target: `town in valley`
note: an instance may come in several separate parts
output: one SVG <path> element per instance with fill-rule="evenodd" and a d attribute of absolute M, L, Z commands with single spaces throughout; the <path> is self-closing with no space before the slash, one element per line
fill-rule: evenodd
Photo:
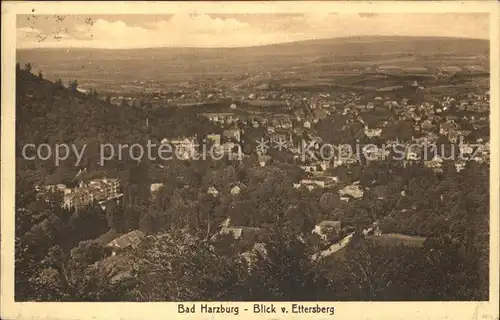
<path fill-rule="evenodd" d="M 367 35 L 302 41 L 237 48 L 156 48 L 122 49 L 78 48 L 17 48 L 16 77 L 16 224 L 15 301 L 378 301 L 488 300 L 489 248 L 490 82 L 488 40 L 453 37 Z M 168 160 L 127 151 L 119 158 L 109 152 L 103 162 L 103 150 L 110 151 L 112 146 L 138 144 L 144 146 L 149 142 L 157 146 L 170 145 L 174 151 Z M 59 163 L 38 159 L 34 148 L 25 149 L 26 144 L 55 146 L 63 143 L 85 151 L 81 159 L 72 153 Z"/>

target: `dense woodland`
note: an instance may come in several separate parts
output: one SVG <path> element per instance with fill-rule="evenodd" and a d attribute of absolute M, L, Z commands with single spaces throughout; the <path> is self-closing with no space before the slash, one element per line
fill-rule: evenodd
<path fill-rule="evenodd" d="M 126 187 L 133 180 L 134 168 L 130 161 L 110 161 L 103 167 L 97 165 L 99 143 L 133 143 L 178 136 L 204 135 L 222 130 L 189 108 L 153 108 L 149 105 L 111 105 L 96 92 L 85 94 L 78 91 L 76 81 L 68 87 L 42 79 L 43 74 L 33 75 L 28 64 L 24 69 L 17 68 L 16 105 L 16 300 L 112 301 L 283 300 L 488 300 L 489 169 L 487 164 L 468 163 L 465 170 L 457 173 L 451 165 L 438 175 L 418 164 L 405 168 L 389 162 L 331 169 L 332 173 L 371 186 L 364 198 L 344 203 L 336 193 L 317 190 L 306 192 L 293 188 L 292 183 L 305 176 L 298 167 L 283 163 L 257 168 L 251 155 L 243 161 L 168 161 L 160 168 L 154 163 L 144 164 L 149 182 L 165 183 L 157 194 L 140 205 L 102 209 L 97 205 L 77 212 L 69 212 L 52 203 L 37 201 L 33 186 L 37 184 L 64 183 L 71 187 L 76 172 L 75 159 L 70 158 L 56 168 L 53 161 L 23 160 L 20 151 L 25 143 L 71 143 L 89 146 L 83 167 L 94 173 L 104 172 L 109 176 L 119 176 Z M 312 245 L 308 236 L 301 242 L 296 235 L 308 235 L 316 222 L 336 219 L 358 230 L 375 221 L 380 221 L 384 231 L 428 236 L 429 240 L 423 248 L 377 246 L 361 238 L 357 239 L 341 258 L 330 258 L 311 263 Z M 268 254 L 255 252 L 255 262 L 249 267 L 234 243 L 228 243 L 231 250 L 215 251 L 210 239 L 221 222 L 228 217 L 237 225 L 257 227 L 267 225 L 271 231 L 263 240 Z M 120 233 L 138 229 L 150 236 L 131 252 L 115 257 L 107 257 L 106 251 L 94 240 L 111 229 Z M 246 186 L 240 194 L 232 196 L 229 191 L 234 182 Z M 332 135 L 348 141 L 351 131 L 335 131 Z M 209 196 L 206 191 L 212 185 L 220 191 L 220 197 Z M 400 197 L 401 190 L 405 191 L 407 197 Z"/>

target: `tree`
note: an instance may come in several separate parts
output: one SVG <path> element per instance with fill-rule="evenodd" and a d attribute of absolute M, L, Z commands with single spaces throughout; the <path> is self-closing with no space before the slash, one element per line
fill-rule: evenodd
<path fill-rule="evenodd" d="M 59 90 L 64 89 L 64 86 L 62 81 L 60 78 L 56 80 L 54 84 L 54 90 Z"/>
<path fill-rule="evenodd" d="M 266 242 L 266 253 L 259 253 L 254 269 L 250 274 L 249 285 L 251 289 L 251 300 L 264 301 L 314 301 L 321 293 L 321 288 L 315 285 L 315 278 L 312 272 L 313 268 L 308 256 L 306 254 L 305 247 L 289 229 L 276 226 Z"/>
<path fill-rule="evenodd" d="M 71 91 L 77 91 L 78 83 L 76 79 L 71 82 L 70 83 L 70 87 Z"/>
<path fill-rule="evenodd" d="M 331 211 L 336 208 L 337 208 L 341 205 L 341 201 L 339 196 L 334 194 L 330 192 L 325 192 L 325 193 L 321 195 L 319 202 L 320 207 L 324 210 L 327 211 Z"/>
<path fill-rule="evenodd" d="M 83 208 L 72 214 L 68 222 L 69 230 L 67 242 L 65 246 L 69 245 L 73 246 L 82 241 L 95 238 L 104 233 L 108 230 L 108 223 L 106 219 L 106 215 L 98 205 Z"/>
<path fill-rule="evenodd" d="M 92 88 L 89 90 L 89 94 L 88 94 L 91 99 L 97 99 L 98 95 L 98 93 L 96 89 Z"/>
<path fill-rule="evenodd" d="M 134 264 L 137 270 L 137 285 L 131 292 L 132 297 L 139 301 L 214 301 L 245 300 L 247 288 L 244 281 L 246 272 L 245 263 L 235 256 L 223 256 L 211 251 L 209 243 L 200 238 L 178 231 L 162 233 L 144 240 L 134 254 L 135 260 Z"/>
<path fill-rule="evenodd" d="M 119 231 L 119 232 L 124 231 L 125 225 L 123 212 L 124 212 L 123 208 L 118 206 L 108 206 L 106 209 L 106 220 L 107 218 L 109 228 Z"/>
<path fill-rule="evenodd" d="M 90 265 L 102 259 L 106 254 L 104 249 L 98 244 L 91 241 L 84 241 L 72 250 L 69 255 L 64 252 L 60 246 L 54 246 L 49 252 L 47 256 L 40 264 L 44 267 L 40 272 L 38 276 L 33 279 L 34 282 L 44 287 L 45 289 L 44 299 L 60 301 L 94 301 L 101 300 L 107 291 L 112 287 L 108 278 L 99 275 Z"/>
<path fill-rule="evenodd" d="M 147 208 L 143 206 L 139 205 L 129 205 L 125 207 L 124 212 L 124 231 L 127 232 L 138 229 L 140 224 L 141 218 L 147 214 Z M 144 220 L 143 223 L 145 222 Z"/>
<path fill-rule="evenodd" d="M 26 65 L 25 63 L 25 69 L 24 67 L 25 71 L 26 71 L 30 73 L 31 73 L 32 69 L 32 67 L 31 63 L 27 63 Z"/>
<path fill-rule="evenodd" d="M 206 227 L 207 225 L 206 233 L 206 237 L 209 238 L 213 232 L 214 218 L 214 210 L 217 204 L 217 200 L 212 195 L 204 194 L 200 196 L 198 208 L 199 215 L 197 218 L 197 223 L 199 228 L 205 223 L 202 223 L 206 221 Z"/>

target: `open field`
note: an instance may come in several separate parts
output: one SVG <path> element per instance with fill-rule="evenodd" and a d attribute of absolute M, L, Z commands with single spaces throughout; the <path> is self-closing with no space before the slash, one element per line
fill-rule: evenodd
<path fill-rule="evenodd" d="M 41 70 L 47 79 L 55 80 L 61 78 L 64 83 L 77 78 L 82 88 L 96 88 L 101 91 L 115 91 L 119 92 L 176 88 L 184 81 L 188 87 L 190 82 L 225 83 L 233 85 L 261 82 L 272 77 L 273 81 L 285 83 L 289 86 L 317 85 L 324 86 L 339 84 L 346 85 L 349 77 L 359 78 L 360 74 L 375 72 L 384 73 L 388 77 L 392 74 L 407 74 L 424 76 L 435 73 L 441 68 L 461 71 L 467 69 L 473 72 L 488 72 L 488 42 L 483 40 L 444 38 L 380 37 L 349 38 L 307 41 L 257 47 L 228 49 L 224 48 L 167 48 L 116 50 L 94 49 L 40 49 L 18 50 L 17 59 L 22 64 L 30 62 L 36 71 Z M 385 83 L 377 87 L 389 87 L 392 83 Z M 365 83 L 358 83 L 356 85 L 372 85 Z"/>

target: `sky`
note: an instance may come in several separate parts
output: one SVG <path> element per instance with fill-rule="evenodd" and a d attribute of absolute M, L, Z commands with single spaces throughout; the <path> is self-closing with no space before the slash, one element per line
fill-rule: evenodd
<path fill-rule="evenodd" d="M 305 40 L 371 35 L 428 36 L 488 39 L 488 15 L 477 13 L 376 13 L 338 13 L 284 14 L 196 14 L 179 13 L 172 15 L 70 15 L 66 16 L 44 15 L 17 15 L 17 48 L 45 48 L 49 47 L 68 48 L 76 47 L 89 48 L 108 48 L 112 49 L 158 47 L 238 47 L 255 46 Z"/>

